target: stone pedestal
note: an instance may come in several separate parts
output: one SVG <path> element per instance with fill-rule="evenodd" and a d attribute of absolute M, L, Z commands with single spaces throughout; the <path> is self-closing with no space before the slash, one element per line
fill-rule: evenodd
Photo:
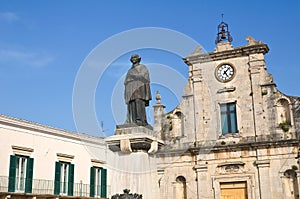
<path fill-rule="evenodd" d="M 153 131 L 151 126 L 136 126 L 133 124 L 126 124 L 122 125 L 118 125 L 115 131 L 115 135 L 106 138 L 106 141 L 110 150 L 108 157 L 108 164 L 110 165 L 109 178 L 110 184 L 114 184 L 111 187 L 111 193 L 120 193 L 123 189 L 127 188 L 132 191 L 143 195 L 143 199 L 159 198 L 159 192 L 157 170 L 157 165 L 155 155 L 154 155 L 163 144 L 164 143 L 153 135 Z"/>
<path fill-rule="evenodd" d="M 142 126 L 126 125 L 118 125 L 115 131 L 115 135 L 110 137 L 106 138 L 106 141 L 109 147 L 108 148 L 114 152 L 122 151 L 120 152 L 128 153 L 140 151 L 143 151 L 152 154 L 156 153 L 159 148 L 163 145 L 163 141 L 158 139 L 157 138 L 153 136 L 153 131 L 151 126 L 145 126 L 147 127 Z"/>

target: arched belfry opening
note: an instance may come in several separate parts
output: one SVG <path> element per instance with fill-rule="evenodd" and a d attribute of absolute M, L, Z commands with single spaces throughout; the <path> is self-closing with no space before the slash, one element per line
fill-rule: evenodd
<path fill-rule="evenodd" d="M 176 179 L 175 186 L 175 198 L 178 199 L 187 199 L 187 191 L 186 178 L 182 176 L 178 176 Z"/>
<path fill-rule="evenodd" d="M 229 31 L 228 24 L 223 21 L 224 14 L 222 14 L 222 21 L 218 26 L 218 30 L 217 37 L 215 43 L 217 44 L 223 42 L 232 42 L 233 40 L 232 36 L 231 36 Z"/>

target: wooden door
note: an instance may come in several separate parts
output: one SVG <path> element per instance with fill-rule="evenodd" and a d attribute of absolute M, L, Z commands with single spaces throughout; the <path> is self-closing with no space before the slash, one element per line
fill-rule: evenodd
<path fill-rule="evenodd" d="M 247 186 L 246 182 L 225 182 L 227 183 L 222 183 L 220 184 L 221 190 L 221 199 L 247 199 Z"/>

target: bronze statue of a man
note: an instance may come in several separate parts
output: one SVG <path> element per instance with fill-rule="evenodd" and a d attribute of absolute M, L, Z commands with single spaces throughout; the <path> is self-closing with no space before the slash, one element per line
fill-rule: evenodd
<path fill-rule="evenodd" d="M 132 123 L 136 124 L 140 126 L 144 126 L 148 125 L 146 115 L 146 111 L 144 107 L 149 106 L 149 102 L 152 98 L 151 96 L 149 72 L 145 65 L 140 64 L 141 58 L 138 54 L 133 54 L 130 60 L 132 63 L 132 67 L 128 70 L 124 84 L 125 84 L 125 101 L 127 105 L 127 118 L 126 123 Z"/>

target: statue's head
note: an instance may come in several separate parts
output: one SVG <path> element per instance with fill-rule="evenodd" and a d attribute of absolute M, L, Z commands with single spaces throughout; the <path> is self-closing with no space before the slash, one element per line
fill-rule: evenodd
<path fill-rule="evenodd" d="M 130 60 L 133 64 L 138 63 L 141 61 L 141 57 L 139 55 L 135 54 L 133 54 L 130 59 Z"/>

